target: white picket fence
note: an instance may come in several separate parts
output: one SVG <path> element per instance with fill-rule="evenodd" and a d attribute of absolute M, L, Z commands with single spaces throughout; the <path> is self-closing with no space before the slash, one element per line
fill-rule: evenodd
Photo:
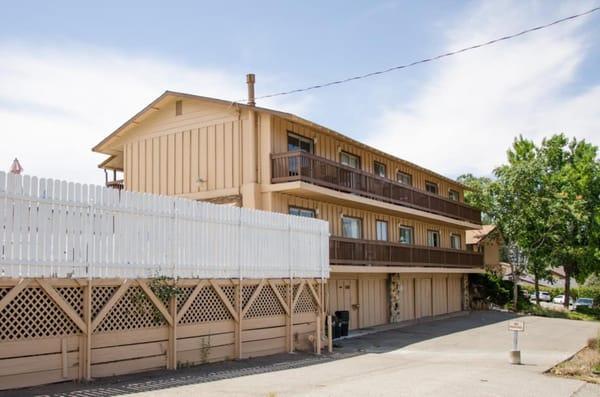
<path fill-rule="evenodd" d="M 212 204 L 178 198 L 123 191 L 102 187 L 0 172 L 0 277 L 151 277 L 155 276 L 219 278 L 329 277 L 328 224 L 323 221 L 287 215 Z"/>

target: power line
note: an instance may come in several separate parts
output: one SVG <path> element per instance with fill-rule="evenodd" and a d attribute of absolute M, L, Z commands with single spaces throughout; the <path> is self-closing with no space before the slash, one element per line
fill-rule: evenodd
<path fill-rule="evenodd" d="M 457 50 L 448 52 L 429 58 L 423 59 L 406 64 L 392 67 L 386 69 L 368 73 L 347 78 L 297 89 L 270 94 L 256 97 L 256 99 L 262 99 L 293 94 L 341 84 L 357 80 L 363 79 L 422 64 L 438 60 L 447 57 L 494 44 L 503 41 L 511 39 L 536 31 L 540 30 L 568 21 L 587 15 L 600 10 L 600 6 L 584 12 L 560 19 L 556 20 L 552 22 L 527 29 L 520 32 L 508 35 L 485 42 L 467 47 Z M 241 99 L 239 102 L 245 101 Z"/>

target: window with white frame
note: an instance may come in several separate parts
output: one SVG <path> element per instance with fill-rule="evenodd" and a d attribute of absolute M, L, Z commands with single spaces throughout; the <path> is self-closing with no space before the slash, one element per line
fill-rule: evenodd
<path fill-rule="evenodd" d="M 342 233 L 343 237 L 353 238 L 360 239 L 362 238 L 362 219 L 348 216 L 342 216 Z"/>
<path fill-rule="evenodd" d="M 380 241 L 388 241 L 388 221 L 378 220 L 376 222 L 376 239 Z"/>
<path fill-rule="evenodd" d="M 408 244 L 410 245 L 414 244 L 414 238 L 413 236 L 414 232 L 412 227 L 408 226 L 400 226 L 400 243 L 404 244 Z"/>
<path fill-rule="evenodd" d="M 450 245 L 452 249 L 457 249 L 457 250 L 461 249 L 461 236 L 458 234 L 453 233 L 453 234 L 450 235 Z"/>
<path fill-rule="evenodd" d="M 440 247 L 440 236 L 439 231 L 435 230 L 428 230 L 427 235 L 427 240 L 428 246 L 433 247 Z"/>

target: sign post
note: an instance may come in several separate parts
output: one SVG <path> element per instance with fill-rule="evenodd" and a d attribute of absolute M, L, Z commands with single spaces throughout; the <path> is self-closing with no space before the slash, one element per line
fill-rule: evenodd
<path fill-rule="evenodd" d="M 509 355 L 511 365 L 512 364 L 521 364 L 521 358 L 520 351 L 518 348 L 518 336 L 519 332 L 524 332 L 524 321 L 512 320 L 508 324 L 508 328 L 513 334 L 513 342 L 512 349 Z"/>

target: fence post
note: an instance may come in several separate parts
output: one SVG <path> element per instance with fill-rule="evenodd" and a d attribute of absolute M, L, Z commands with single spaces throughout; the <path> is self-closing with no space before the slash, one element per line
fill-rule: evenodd
<path fill-rule="evenodd" d="M 173 320 L 172 324 L 169 328 L 169 352 L 168 369 L 177 370 L 177 321 L 177 296 L 173 295 L 170 299 L 170 314 Z M 175 280 L 174 283 L 178 283 Z"/>
<path fill-rule="evenodd" d="M 92 296 L 93 280 L 89 278 L 84 289 L 83 304 L 84 316 L 84 320 L 86 324 L 86 330 L 84 346 L 83 360 L 80 361 L 80 365 L 84 365 L 83 372 L 83 378 L 86 380 L 91 380 L 91 346 L 93 330 L 92 327 Z"/>
<path fill-rule="evenodd" d="M 238 319 L 236 323 L 235 334 L 235 354 L 238 359 L 242 359 L 242 350 L 243 352 L 242 343 L 242 317 L 243 289 L 243 281 L 241 277 L 237 283 L 235 290 L 235 300 L 236 308 Z"/>

